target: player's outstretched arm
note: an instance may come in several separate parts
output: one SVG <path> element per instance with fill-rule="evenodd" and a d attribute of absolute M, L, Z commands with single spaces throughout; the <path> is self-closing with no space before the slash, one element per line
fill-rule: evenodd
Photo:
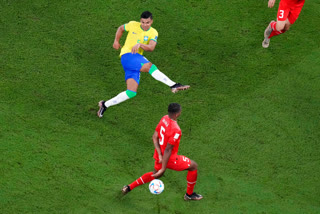
<path fill-rule="evenodd" d="M 158 133 L 159 132 L 155 131 L 152 137 L 152 138 L 154 145 L 155 148 L 159 156 L 159 163 L 162 163 L 162 159 L 163 159 L 161 152 L 161 149 L 159 143 L 159 138 Z"/>
<path fill-rule="evenodd" d="M 118 27 L 115 37 L 115 38 L 113 45 L 113 49 L 114 47 L 117 51 L 120 47 L 121 49 L 121 46 L 119 42 L 121 38 L 124 31 L 125 31 L 124 26 L 125 25 L 120 25 L 122 26 Z"/>
<path fill-rule="evenodd" d="M 268 3 L 268 7 L 271 8 L 274 6 L 275 2 L 275 0 L 269 0 Z"/>
<path fill-rule="evenodd" d="M 172 150 L 174 146 L 172 144 L 168 143 L 164 152 L 162 164 L 162 168 L 156 173 L 152 175 L 154 178 L 158 178 L 162 176 L 164 173 L 166 169 L 167 164 L 171 155 Z"/>
<path fill-rule="evenodd" d="M 154 41 L 152 40 L 148 43 L 150 44 L 145 44 L 137 43 L 132 49 L 132 53 L 137 53 L 139 49 L 140 48 L 141 48 L 146 51 L 151 52 L 154 50 L 157 43 Z"/>

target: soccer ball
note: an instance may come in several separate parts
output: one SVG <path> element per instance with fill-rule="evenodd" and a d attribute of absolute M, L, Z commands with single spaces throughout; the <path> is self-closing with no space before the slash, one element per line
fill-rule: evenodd
<path fill-rule="evenodd" d="M 158 179 L 155 179 L 151 181 L 149 185 L 149 189 L 152 194 L 160 194 L 162 193 L 164 189 L 164 185 L 162 181 Z"/>

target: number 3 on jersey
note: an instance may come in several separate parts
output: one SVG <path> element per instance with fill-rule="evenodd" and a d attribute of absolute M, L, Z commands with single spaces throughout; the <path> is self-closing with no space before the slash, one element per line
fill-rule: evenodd
<path fill-rule="evenodd" d="M 284 10 L 280 10 L 279 17 L 279 18 L 283 18 L 284 14 Z"/>

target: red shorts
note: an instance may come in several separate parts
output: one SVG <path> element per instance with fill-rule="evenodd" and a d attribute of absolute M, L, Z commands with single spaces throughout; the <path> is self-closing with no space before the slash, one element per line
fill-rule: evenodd
<path fill-rule="evenodd" d="M 288 3 L 284 0 L 281 0 L 279 6 L 278 10 L 277 19 L 279 21 L 285 21 L 287 18 L 292 25 L 296 20 L 298 17 L 305 2 L 305 0 L 301 0 L 296 3 Z"/>
<path fill-rule="evenodd" d="M 182 155 L 175 155 L 174 157 L 170 157 L 170 158 L 167 164 L 167 168 L 172 169 L 170 170 L 181 171 L 185 170 L 190 166 L 191 162 L 190 159 Z M 158 171 L 162 168 L 162 164 L 155 160 L 155 164 L 154 168 Z"/>

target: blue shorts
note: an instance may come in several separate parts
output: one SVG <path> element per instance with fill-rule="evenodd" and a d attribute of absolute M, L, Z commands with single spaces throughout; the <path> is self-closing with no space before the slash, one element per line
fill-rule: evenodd
<path fill-rule="evenodd" d="M 121 56 L 121 61 L 123 68 L 125 72 L 125 80 L 132 78 L 139 84 L 140 80 L 140 70 L 144 63 L 149 63 L 149 62 L 145 57 L 137 53 L 133 54 L 131 53 L 127 53 Z"/>

